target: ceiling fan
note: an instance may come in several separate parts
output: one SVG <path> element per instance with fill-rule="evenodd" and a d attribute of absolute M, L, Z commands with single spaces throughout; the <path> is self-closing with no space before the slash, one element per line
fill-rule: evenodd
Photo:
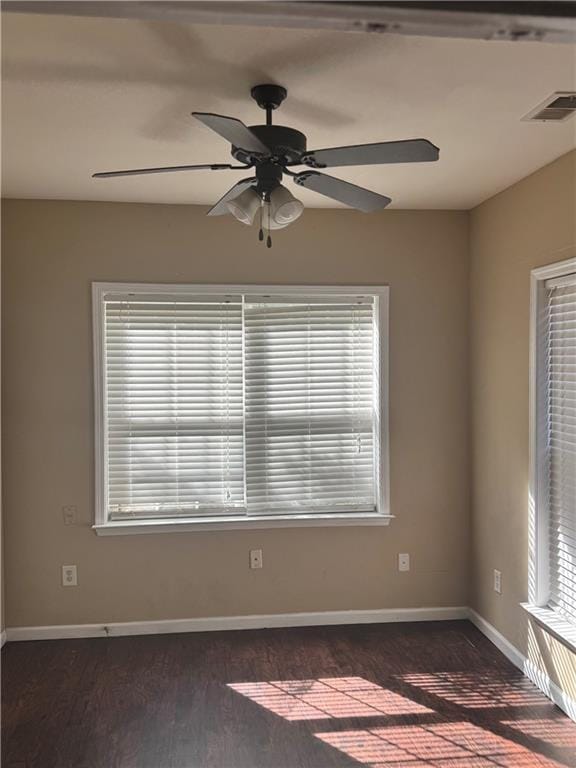
<path fill-rule="evenodd" d="M 281 229 L 296 220 L 302 214 L 303 206 L 281 182 L 284 174 L 290 176 L 297 185 L 314 191 L 363 212 L 372 212 L 384 208 L 391 202 L 390 198 L 340 179 L 321 173 L 317 169 L 345 166 L 436 161 L 439 156 L 439 149 L 425 138 L 339 147 L 307 151 L 306 137 L 302 132 L 289 127 L 272 124 L 272 112 L 282 104 L 288 91 L 280 85 L 265 84 L 252 87 L 251 96 L 266 113 L 266 124 L 248 127 L 236 118 L 209 113 L 192 112 L 193 116 L 232 144 L 231 154 L 241 165 L 219 164 L 205 164 L 112 171 L 93 174 L 93 178 L 106 178 L 194 170 L 233 170 L 254 169 L 254 175 L 238 181 L 208 212 L 211 217 L 230 213 L 243 223 L 251 225 L 259 212 L 260 218 L 259 240 L 264 240 L 264 229 L 268 232 L 266 245 L 271 246 L 270 230 Z M 303 165 L 313 170 L 294 172 L 293 167 Z"/>

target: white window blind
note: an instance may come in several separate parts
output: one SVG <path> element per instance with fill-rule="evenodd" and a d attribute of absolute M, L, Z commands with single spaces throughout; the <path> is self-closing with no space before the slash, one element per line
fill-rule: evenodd
<path fill-rule="evenodd" d="M 245 310 L 246 380 L 246 467 L 248 506 L 252 512 L 265 511 L 269 513 L 310 512 L 375 511 L 376 505 L 374 446 L 375 407 L 374 300 L 319 300 L 284 298 L 247 298 Z"/>
<path fill-rule="evenodd" d="M 105 302 L 105 382 L 106 404 L 107 502 L 109 519 L 132 517 L 169 517 L 224 513 L 244 505 L 242 343 L 242 305 L 240 301 L 174 296 L 110 296 Z"/>
<path fill-rule="evenodd" d="M 381 440 L 382 436 L 379 295 L 308 294 L 301 289 L 285 294 L 273 289 L 265 295 L 219 287 L 223 293 L 197 287 L 171 286 L 95 285 L 97 393 L 97 526 L 130 521 L 211 520 L 247 521 L 375 515 L 389 516 L 382 502 Z"/>
<path fill-rule="evenodd" d="M 549 603 L 576 622 L 576 275 L 546 281 L 547 315 L 548 443 L 549 549 Z"/>

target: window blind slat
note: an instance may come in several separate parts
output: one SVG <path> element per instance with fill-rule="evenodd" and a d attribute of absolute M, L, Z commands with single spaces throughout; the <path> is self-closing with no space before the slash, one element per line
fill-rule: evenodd
<path fill-rule="evenodd" d="M 560 609 L 562 613 L 576 623 L 576 275 L 570 279 L 559 282 L 553 280 L 546 284 L 548 332 L 547 339 L 548 419 L 549 521 L 549 600 L 551 605 Z"/>
<path fill-rule="evenodd" d="M 244 506 L 244 474 L 242 396 L 242 304 L 227 300 L 199 301 L 183 296 L 164 298 L 126 296 L 124 300 L 105 301 L 105 375 L 107 426 L 108 513 L 113 520 L 131 517 L 164 517 L 226 514 L 231 509 Z"/>
<path fill-rule="evenodd" d="M 282 512 L 301 509 L 320 509 L 326 512 L 353 511 L 376 511 L 374 414 L 374 307 L 353 301 L 333 303 L 272 298 L 264 304 L 247 298 L 245 306 L 246 408 L 246 468 L 248 509 L 251 514 Z"/>

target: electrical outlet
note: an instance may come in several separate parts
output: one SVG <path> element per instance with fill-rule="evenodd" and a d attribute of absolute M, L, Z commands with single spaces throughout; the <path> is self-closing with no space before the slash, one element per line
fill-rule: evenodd
<path fill-rule="evenodd" d="M 410 569 L 410 556 L 408 553 L 398 554 L 398 570 L 402 572 L 409 571 Z"/>
<path fill-rule="evenodd" d="M 66 587 L 72 587 L 78 585 L 77 574 L 77 565 L 62 565 L 62 585 Z"/>
<path fill-rule="evenodd" d="M 76 525 L 77 510 L 77 506 L 73 505 L 62 506 L 63 521 L 64 525 Z"/>
<path fill-rule="evenodd" d="M 255 549 L 250 551 L 250 569 L 262 569 L 263 565 L 262 549 Z"/>
<path fill-rule="evenodd" d="M 493 587 L 495 592 L 502 595 L 502 575 L 500 570 L 494 569 L 493 576 Z"/>

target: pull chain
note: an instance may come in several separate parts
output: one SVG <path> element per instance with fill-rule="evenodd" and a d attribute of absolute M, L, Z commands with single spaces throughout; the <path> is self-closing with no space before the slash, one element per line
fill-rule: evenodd
<path fill-rule="evenodd" d="M 270 233 L 270 203 L 268 200 L 267 211 L 268 222 L 267 220 L 268 227 L 267 225 L 268 234 L 266 242 L 267 248 L 271 248 L 272 244 L 272 241 Z"/>
<path fill-rule="evenodd" d="M 266 246 L 271 249 L 272 243 L 272 239 L 270 233 L 270 203 L 262 197 L 260 209 L 260 223 L 258 237 L 260 242 L 264 242 L 264 228 L 267 229 Z M 265 226 L 265 211 L 268 218 L 266 227 Z"/>
<path fill-rule="evenodd" d="M 262 198 L 260 208 L 260 224 L 258 238 L 259 236 L 259 241 L 262 242 L 264 238 L 263 227 L 263 213 L 264 201 Z"/>

